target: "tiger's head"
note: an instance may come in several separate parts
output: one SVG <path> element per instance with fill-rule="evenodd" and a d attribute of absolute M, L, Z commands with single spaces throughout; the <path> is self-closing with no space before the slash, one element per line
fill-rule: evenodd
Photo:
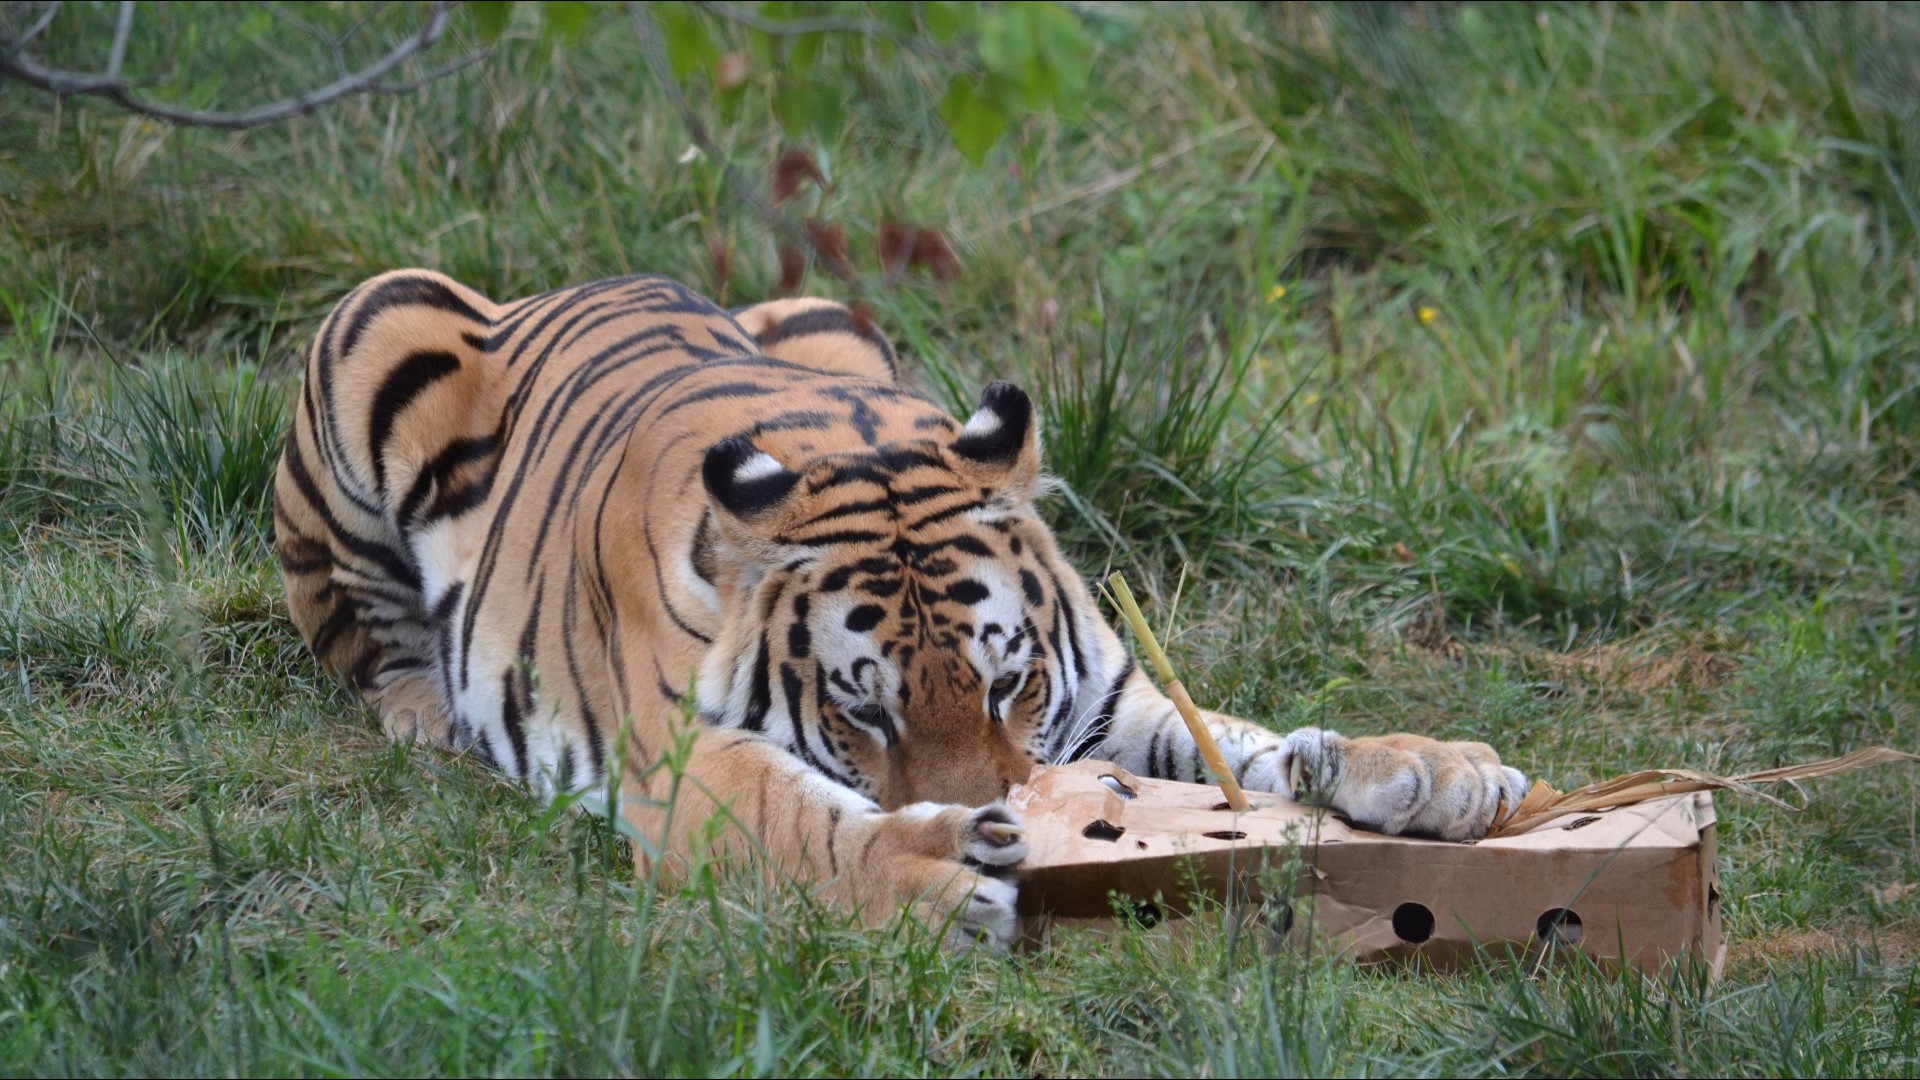
<path fill-rule="evenodd" d="M 734 571 L 723 626 L 697 680 L 701 706 L 709 721 L 761 732 L 828 776 L 891 809 L 923 800 L 979 805 L 1001 797 L 1036 761 L 1060 756 L 1062 732 L 1076 721 L 1088 673 L 1085 589 L 1062 562 L 1052 536 L 1032 507 L 1042 465 L 1031 399 L 1010 383 L 995 382 L 963 427 L 929 403 L 905 394 L 889 395 L 885 418 L 849 442 L 786 440 L 755 434 L 727 439 L 707 451 L 702 471 L 714 528 L 706 544 Z"/>

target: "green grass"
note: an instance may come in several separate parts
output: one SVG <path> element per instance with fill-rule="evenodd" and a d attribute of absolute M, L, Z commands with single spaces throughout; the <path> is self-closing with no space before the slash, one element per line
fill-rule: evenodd
<path fill-rule="evenodd" d="M 623 846 L 602 823 L 538 803 L 471 763 L 386 746 L 371 715 L 313 669 L 288 621 L 267 544 L 266 494 L 304 339 L 346 288 L 393 265 L 432 265 L 499 296 L 645 269 L 718 291 L 708 240 L 732 241 L 729 303 L 764 297 L 779 273 L 766 229 L 730 206 L 649 81 L 620 19 L 555 52 L 521 39 L 484 67 L 402 100 L 367 99 L 245 136 L 174 130 L 0 84 L 0 921 L 0 1070 L 9 1073 L 1279 1074 L 1911 1075 L 1920 1065 L 1920 893 L 1872 895 L 1920 879 L 1920 783 L 1898 770 L 1818 783 L 1803 814 L 1723 799 L 1720 846 L 1731 962 L 1723 982 L 1556 967 L 1534 978 L 1496 963 L 1451 977 L 1358 968 L 1276 950 L 1211 918 L 1005 958 L 947 955 L 909 923 L 869 932 L 791 890 L 711 867 L 672 887 L 633 878 Z M 1272 723 L 1481 738 L 1563 787 L 1655 763 L 1741 771 L 1881 742 L 1920 749 L 1920 12 L 1904 6 L 1089 6 L 1103 50 L 1084 120 L 1034 119 L 973 172 L 940 142 L 919 59 L 841 48 L 821 69 L 854 90 L 843 135 L 805 143 L 835 181 L 803 210 L 845 226 L 861 259 L 888 216 L 944 227 L 964 265 L 947 286 L 914 277 L 868 297 L 925 390 L 960 410 L 996 375 L 1036 392 L 1059 489 L 1046 509 L 1087 573 L 1126 569 L 1201 701 Z M 717 130 L 751 176 L 787 146 L 756 91 Z M 235 45 L 235 78 L 301 60 Z"/>

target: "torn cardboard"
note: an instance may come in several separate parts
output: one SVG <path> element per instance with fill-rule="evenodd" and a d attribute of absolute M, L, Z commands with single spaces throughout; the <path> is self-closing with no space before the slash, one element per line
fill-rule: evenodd
<path fill-rule="evenodd" d="M 1703 962 L 1715 978 L 1724 964 L 1712 796 L 1706 791 L 1657 798 L 1629 806 L 1571 816 L 1523 834 L 1464 844 L 1386 836 L 1352 829 L 1323 811 L 1270 795 L 1251 794 L 1254 810 L 1237 815 L 1225 808 L 1219 788 L 1135 777 L 1106 762 L 1040 768 L 1009 797 L 1027 828 L 1030 853 L 1022 867 L 1021 911 L 1033 921 L 1113 917 L 1118 910 L 1186 914 L 1205 896 L 1266 912 L 1268 924 L 1304 944 L 1332 948 L 1361 962 L 1408 961 L 1446 970 L 1464 964 L 1480 950 L 1535 958 L 1548 949 L 1573 949 L 1602 961 L 1654 972 L 1677 958 Z"/>

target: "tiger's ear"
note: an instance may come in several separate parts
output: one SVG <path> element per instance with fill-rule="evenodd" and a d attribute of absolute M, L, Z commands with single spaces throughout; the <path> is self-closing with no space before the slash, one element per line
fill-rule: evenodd
<path fill-rule="evenodd" d="M 709 448 L 703 463 L 702 478 L 707 492 L 720 520 L 737 522 L 748 533 L 768 540 L 777 531 L 784 516 L 780 511 L 787 505 L 801 476 L 755 445 L 746 437 L 736 435 Z"/>
<path fill-rule="evenodd" d="M 985 387 L 978 410 L 971 416 L 950 448 L 962 473 L 969 479 L 995 490 L 1000 495 L 1020 504 L 1032 500 L 1041 469 L 1039 434 L 1031 398 L 1010 382 L 996 381 Z"/>

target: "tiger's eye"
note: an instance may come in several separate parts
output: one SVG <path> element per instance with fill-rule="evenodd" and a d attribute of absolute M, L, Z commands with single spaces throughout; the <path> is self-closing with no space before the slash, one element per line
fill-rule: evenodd
<path fill-rule="evenodd" d="M 845 710 L 847 715 L 852 719 L 863 724 L 878 725 L 885 721 L 886 715 L 884 708 L 876 704 L 863 704 Z"/>
<path fill-rule="evenodd" d="M 991 685 L 991 691 L 994 696 L 1002 696 L 1013 691 L 1019 683 L 1019 676 L 1015 674 L 1007 674 L 996 679 Z"/>

